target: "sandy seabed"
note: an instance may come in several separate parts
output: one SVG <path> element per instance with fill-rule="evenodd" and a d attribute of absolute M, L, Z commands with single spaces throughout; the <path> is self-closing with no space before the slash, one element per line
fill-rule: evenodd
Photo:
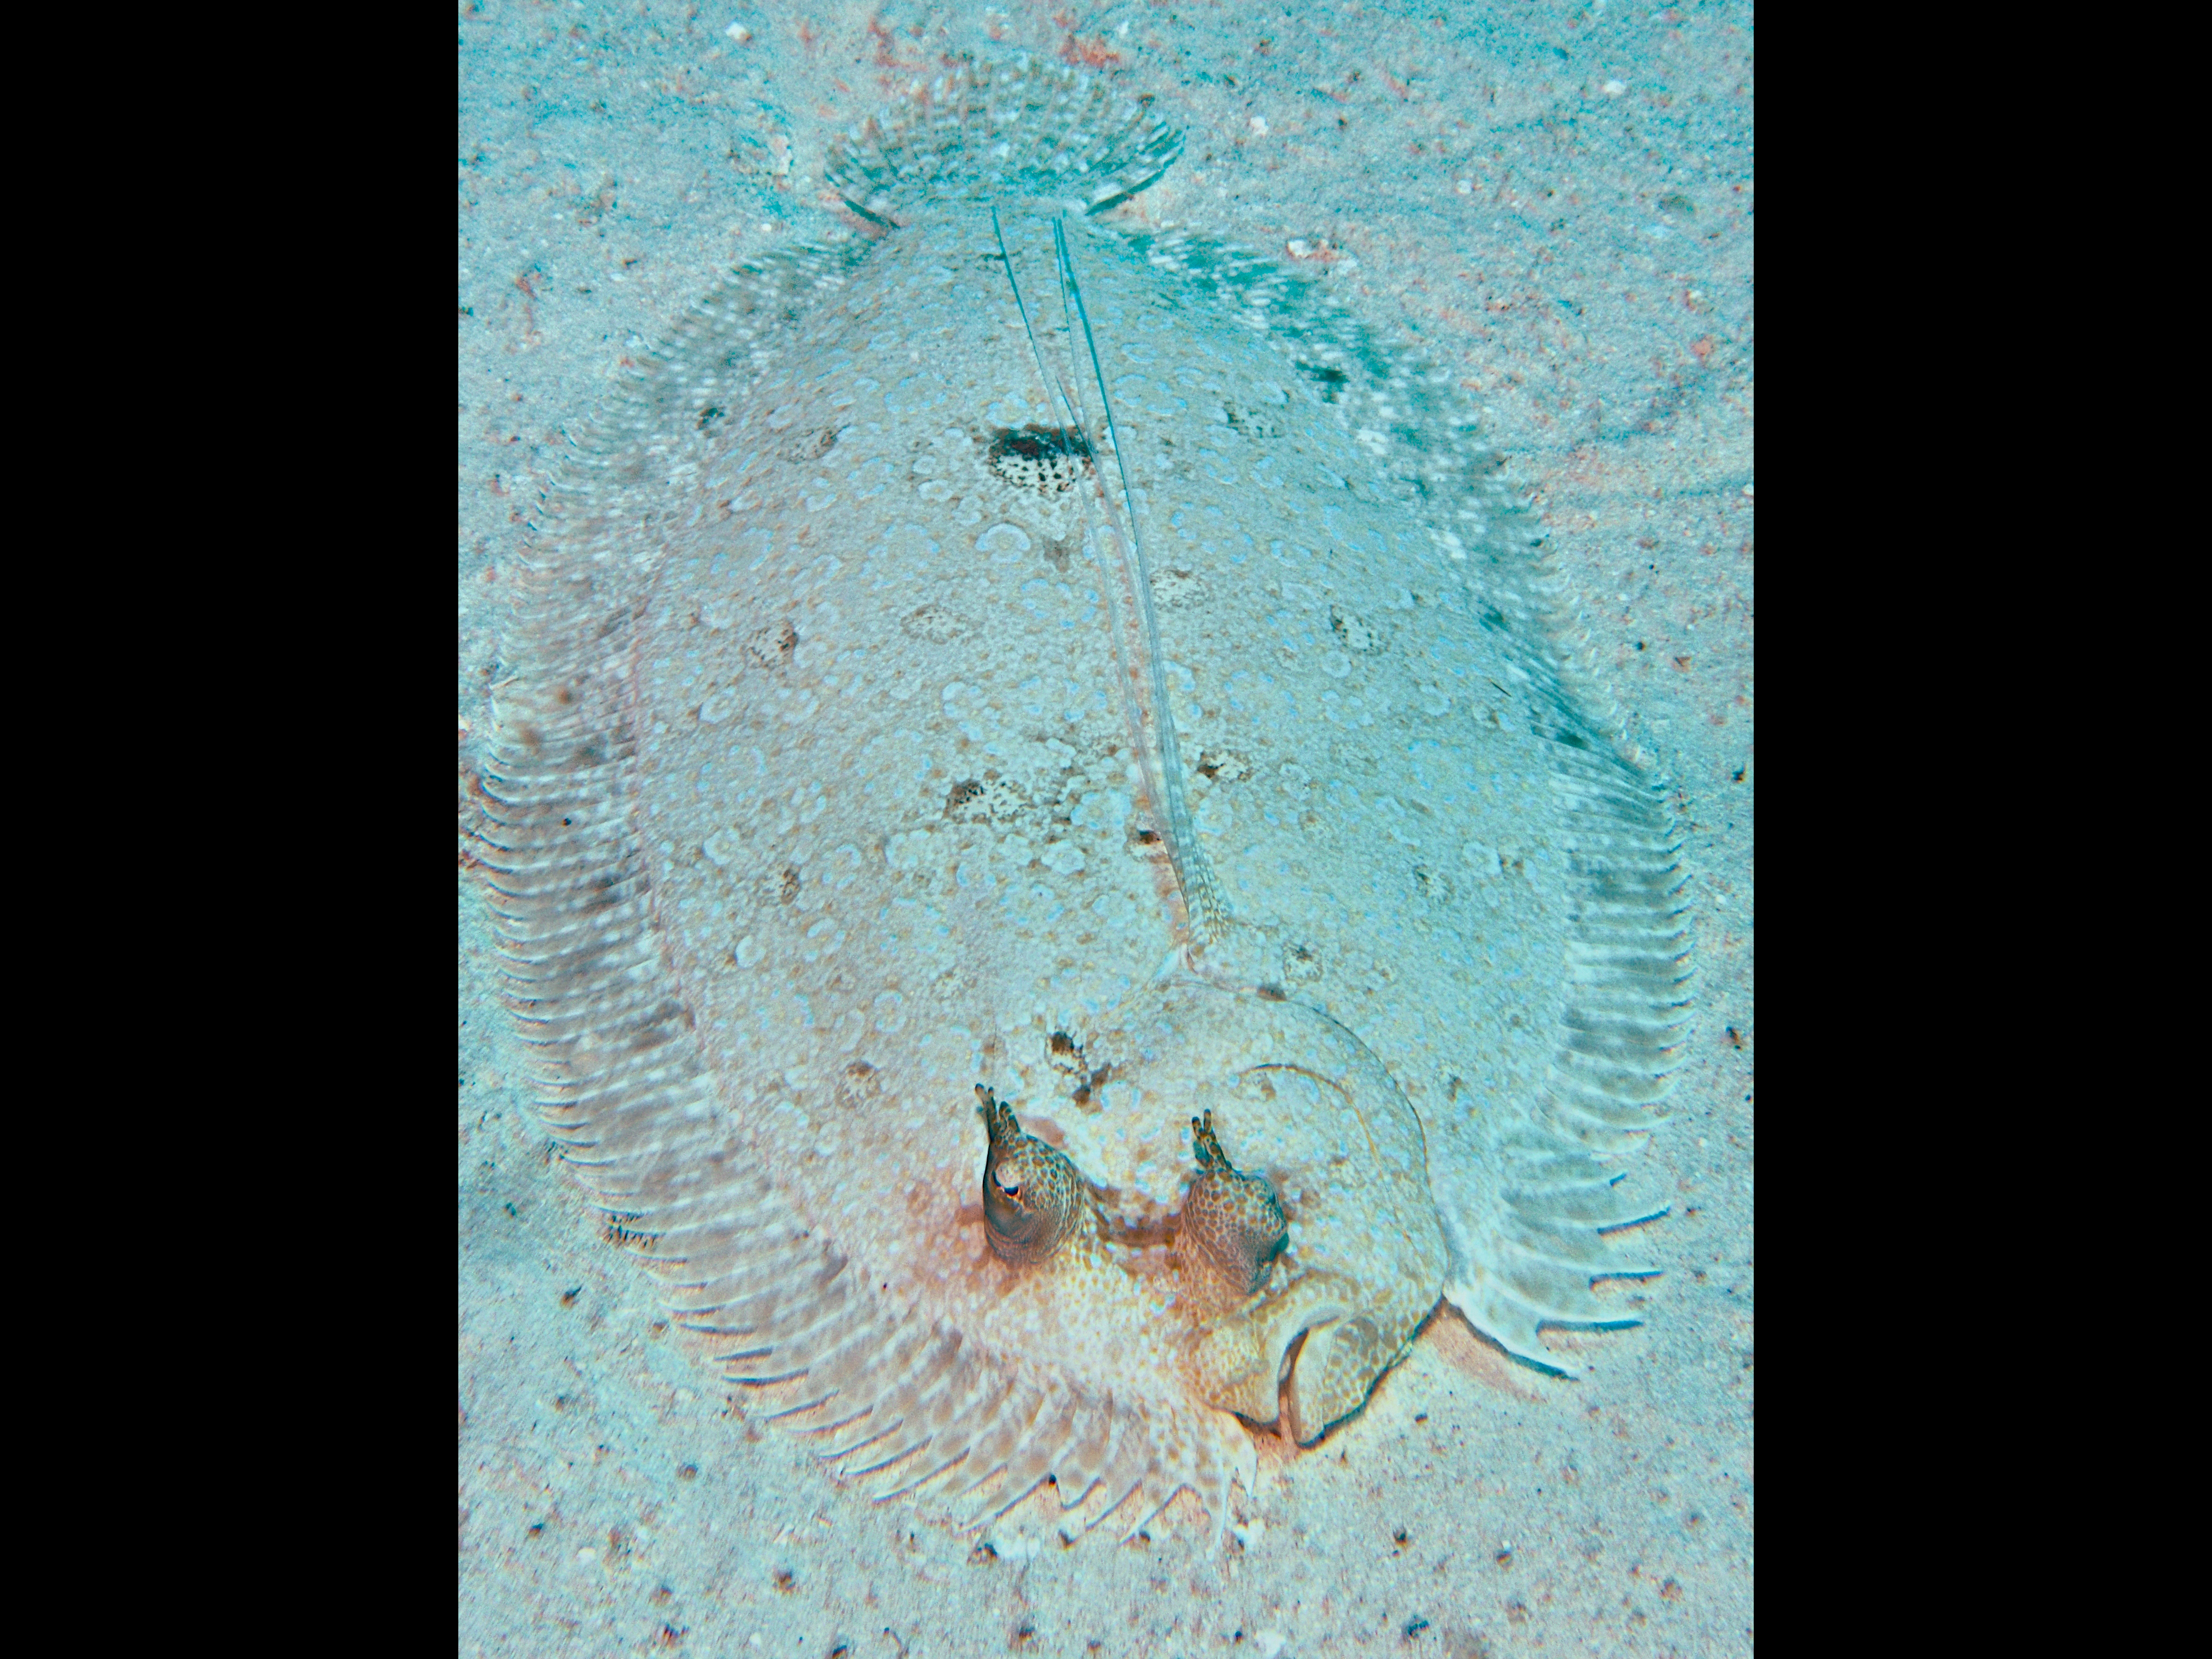
<path fill-rule="evenodd" d="M 841 1489 L 797 1437 L 760 1423 L 667 1331 L 648 1275 L 599 1238 L 599 1217 L 567 1183 L 520 1087 L 475 878 L 459 881 L 459 1649 L 473 1653 L 927 1654 L 1741 1653 L 1752 1648 L 1753 189 L 1750 6 L 1125 4 L 1096 8 L 489 3 L 463 6 L 458 27 L 458 679 L 462 822 L 486 737 L 505 581 L 565 429 L 595 407 L 623 355 L 640 351 L 734 259 L 834 228 L 818 181 L 827 142 L 957 53 L 1061 57 L 1097 67 L 1186 130 L 1185 157 L 1127 211 L 1302 259 L 1380 332 L 1411 328 L 1472 387 L 1582 595 L 1601 670 L 1674 797 L 1686 834 L 1698 1013 L 1665 1126 L 1630 1177 L 1674 1206 L 1644 1238 L 1665 1273 L 1632 1290 L 1647 1324 L 1547 1339 L 1590 1368 L 1571 1382 L 1512 1363 L 1446 1310 L 1358 1417 L 1307 1454 L 1263 1449 L 1261 1492 L 1243 1499 L 1222 1548 L 1180 1509 L 1119 1547 L 1103 1529 L 1072 1550 L 992 1534 L 996 1550 Z"/>

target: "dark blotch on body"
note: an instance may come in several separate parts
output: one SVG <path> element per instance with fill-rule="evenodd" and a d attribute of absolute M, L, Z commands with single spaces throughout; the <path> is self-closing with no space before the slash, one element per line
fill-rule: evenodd
<path fill-rule="evenodd" d="M 1093 452 L 1086 434 L 1079 430 L 1032 423 L 1021 428 L 994 428 L 987 453 L 987 464 L 994 475 L 1014 487 L 1047 495 L 1064 492 L 1073 486 L 1085 465 L 1093 462 Z"/>

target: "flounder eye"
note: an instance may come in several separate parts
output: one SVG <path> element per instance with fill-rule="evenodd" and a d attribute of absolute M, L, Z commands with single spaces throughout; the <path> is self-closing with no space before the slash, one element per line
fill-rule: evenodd
<path fill-rule="evenodd" d="M 1039 1267 L 1086 1236 L 1096 1237 L 1097 1218 L 1084 1181 L 1071 1161 L 1054 1146 L 1022 1131 L 1012 1109 L 978 1085 L 976 1093 L 990 1141 L 982 1192 L 986 1231 L 992 1250 L 1000 1259 L 1018 1267 Z"/>
<path fill-rule="evenodd" d="M 1194 1157 L 1199 1168 L 1180 1218 L 1176 1256 L 1194 1304 L 1206 1312 L 1221 1311 L 1257 1291 L 1266 1281 L 1271 1263 L 1287 1242 L 1286 1217 L 1272 1184 L 1264 1176 L 1236 1170 L 1221 1148 L 1210 1111 L 1192 1121 Z"/>

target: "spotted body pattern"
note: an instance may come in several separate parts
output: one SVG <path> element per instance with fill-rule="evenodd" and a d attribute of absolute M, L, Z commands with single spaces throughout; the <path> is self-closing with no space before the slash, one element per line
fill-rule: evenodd
<path fill-rule="evenodd" d="M 501 715 L 492 871 L 515 1002 L 570 1164 L 666 1279 L 673 1310 L 728 1376 L 763 1391 L 848 1472 L 978 1518 L 1048 1486 L 1077 1522 L 1136 1525 L 1185 1488 L 1220 1517 L 1262 1425 L 1309 1443 L 1353 1413 L 1443 1299 L 1514 1354 L 1560 1370 L 1538 1326 L 1620 1321 L 1595 1279 L 1650 1270 L 1607 1235 L 1654 1212 L 1614 1185 L 1655 1112 L 1686 1015 L 1683 933 L 1668 815 L 1577 668 L 1565 608 L 1498 468 L 1437 377 L 1266 262 L 1190 237 L 1115 228 L 1109 212 L 1175 160 L 1176 135 L 1079 76 L 1018 64 L 947 76 L 834 156 L 829 181 L 880 234 L 749 265 L 702 302 L 578 448 L 547 506 Z"/>
<path fill-rule="evenodd" d="M 981 1191 L 988 1236 L 994 1255 L 1018 1268 L 1041 1268 L 1067 1254 L 1091 1255 L 1097 1233 L 1097 1216 L 1079 1171 L 1062 1152 L 1022 1132 L 1013 1111 L 980 1085 L 976 1087 L 990 1141 Z"/>
<path fill-rule="evenodd" d="M 1188 1299 L 1208 1316 L 1231 1310 L 1265 1286 L 1269 1266 L 1287 1240 L 1287 1222 L 1279 1197 L 1267 1177 L 1236 1170 L 1221 1148 L 1209 1115 L 1193 1120 L 1194 1152 L 1199 1168 L 1179 1215 L 1176 1253 Z"/>

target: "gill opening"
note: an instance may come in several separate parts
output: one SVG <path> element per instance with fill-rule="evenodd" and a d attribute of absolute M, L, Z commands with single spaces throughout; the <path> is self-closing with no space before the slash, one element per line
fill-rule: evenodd
<path fill-rule="evenodd" d="M 1059 216 L 1051 221 L 1064 330 L 1069 343 L 1069 374 L 1064 377 L 1045 363 L 994 207 L 990 211 L 994 231 L 1042 388 L 1060 404 L 1061 454 L 1074 467 L 1081 463 L 1066 434 L 1084 433 L 1093 459 L 1091 493 L 1083 495 L 1086 528 L 1105 580 L 1125 720 L 1182 897 L 1189 930 L 1200 947 L 1215 942 L 1227 932 L 1230 918 L 1218 877 L 1194 833 L 1188 809 L 1176 726 L 1166 681 L 1156 611 L 1129 477 L 1088 315 Z M 1079 388 L 1082 361 L 1076 349 L 1075 323 L 1079 322 L 1121 485 L 1126 534 L 1097 467 Z M 1144 709 L 1148 699 L 1152 711 L 1149 743 Z"/>

